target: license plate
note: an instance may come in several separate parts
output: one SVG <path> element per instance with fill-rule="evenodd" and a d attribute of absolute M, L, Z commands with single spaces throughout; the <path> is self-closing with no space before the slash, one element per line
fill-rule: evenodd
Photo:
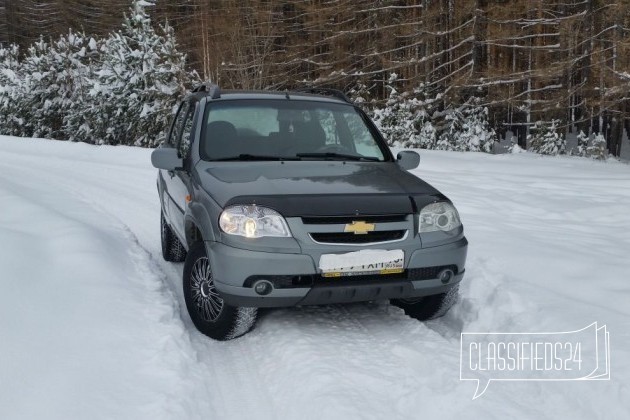
<path fill-rule="evenodd" d="M 323 254 L 320 259 L 319 263 L 319 267 L 324 277 L 338 277 L 354 275 L 373 274 L 389 274 L 400 273 L 404 271 L 404 250 L 376 250 L 370 249 L 340 254 Z"/>

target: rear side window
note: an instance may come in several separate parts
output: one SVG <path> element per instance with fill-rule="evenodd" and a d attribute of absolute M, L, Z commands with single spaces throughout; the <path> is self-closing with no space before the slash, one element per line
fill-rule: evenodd
<path fill-rule="evenodd" d="M 193 120 L 195 112 L 195 108 L 193 106 L 189 106 L 186 115 L 184 119 L 183 124 L 181 135 L 178 146 L 178 153 L 181 158 L 185 158 L 189 155 L 192 138 L 192 134 Z"/>
<path fill-rule="evenodd" d="M 167 144 L 172 147 L 176 147 L 178 143 L 179 137 L 183 127 L 185 118 L 189 107 L 189 102 L 183 102 L 180 106 L 175 118 L 175 120 L 172 127 L 167 140 Z"/>

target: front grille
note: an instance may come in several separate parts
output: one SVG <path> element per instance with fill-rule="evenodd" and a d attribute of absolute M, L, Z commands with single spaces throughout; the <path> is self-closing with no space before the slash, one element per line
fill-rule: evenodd
<path fill-rule="evenodd" d="M 386 281 L 403 281 L 407 280 L 407 274 L 406 271 L 401 273 L 395 273 L 380 275 L 382 274 L 369 274 L 349 276 L 333 277 L 324 277 L 320 275 L 314 276 L 314 280 L 313 285 L 332 286 L 364 285 Z"/>
<path fill-rule="evenodd" d="M 389 223 L 404 222 L 407 216 L 404 214 L 391 214 L 389 215 L 370 215 L 362 216 L 364 215 L 346 216 L 332 216 L 310 217 L 302 217 L 302 222 L 307 225 L 338 224 L 348 224 L 354 221 L 363 221 L 367 223 Z"/>
<path fill-rule="evenodd" d="M 384 242 L 398 240 L 402 239 L 405 235 L 406 230 L 394 230 L 390 231 L 375 231 L 364 234 L 359 234 L 340 232 L 310 233 L 311 238 L 316 242 L 321 243 L 344 244 L 360 244 Z"/>

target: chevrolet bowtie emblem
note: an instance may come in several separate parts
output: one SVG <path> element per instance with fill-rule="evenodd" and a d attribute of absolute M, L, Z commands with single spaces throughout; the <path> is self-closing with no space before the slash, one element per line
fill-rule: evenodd
<path fill-rule="evenodd" d="M 373 224 L 367 223 L 363 221 L 354 221 L 351 223 L 345 225 L 344 232 L 348 233 L 361 234 L 366 234 L 375 230 L 375 225 Z"/>

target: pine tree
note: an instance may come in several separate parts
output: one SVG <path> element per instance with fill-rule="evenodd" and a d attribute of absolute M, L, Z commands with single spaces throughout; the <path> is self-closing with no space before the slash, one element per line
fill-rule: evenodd
<path fill-rule="evenodd" d="M 437 137 L 437 132 L 427 115 L 422 121 L 421 128 L 418 137 L 418 143 L 417 147 L 424 149 L 435 149 L 436 145 Z"/>
<path fill-rule="evenodd" d="M 110 144 L 132 144 L 142 146 L 153 146 L 158 145 L 179 97 L 185 93 L 186 86 L 197 76 L 185 71 L 185 56 L 178 52 L 173 30 L 170 26 L 164 25 L 158 34 L 151 25 L 151 21 L 145 9 L 147 3 L 143 1 L 134 1 L 129 16 L 125 17 L 121 30 L 114 32 L 105 40 L 101 49 L 101 64 L 91 90 L 92 103 L 90 117 L 94 125 L 91 129 L 92 136 L 101 143 Z"/>
<path fill-rule="evenodd" d="M 21 63 L 17 63 L 17 47 L 2 54 L 5 58 L 0 65 L 4 66 L 2 83 L 4 94 L 0 95 L 3 99 L 3 132 L 21 136 L 66 139 L 68 133 L 74 132 L 66 126 L 67 119 L 81 103 L 81 87 L 77 82 L 83 70 L 87 43 L 85 36 L 71 32 L 62 36 L 55 42 L 50 43 L 41 39 L 32 45 Z M 78 115 L 82 115 L 81 108 Z"/>
<path fill-rule="evenodd" d="M 354 86 L 349 89 L 347 93 L 348 97 L 356 104 L 359 105 L 364 104 L 369 102 L 371 96 L 370 91 L 367 85 L 361 81 L 357 81 Z"/>
<path fill-rule="evenodd" d="M 22 80 L 20 76 L 19 49 L 17 45 L 12 44 L 5 47 L 0 46 L 0 134 L 9 135 L 20 135 L 23 121 L 19 114 L 18 100 L 21 96 L 21 88 Z"/>
<path fill-rule="evenodd" d="M 64 138 L 71 141 L 79 141 L 91 143 L 96 143 L 92 128 L 95 124 L 94 118 L 100 114 L 100 109 L 104 105 L 94 101 L 91 94 L 96 78 L 96 73 L 101 54 L 99 41 L 81 34 L 74 42 L 64 42 L 63 37 L 59 44 L 58 49 L 66 54 L 68 63 L 73 72 L 73 90 L 67 93 L 69 104 L 67 112 L 64 116 L 63 123 Z"/>
<path fill-rule="evenodd" d="M 577 150 L 576 154 L 581 157 L 583 157 L 587 156 L 587 150 L 589 137 L 581 130 L 580 131 L 577 136 Z"/>
<path fill-rule="evenodd" d="M 433 121 L 433 115 L 442 95 L 430 96 L 426 89 L 426 85 L 421 84 L 411 92 L 399 94 L 395 86 L 397 75 L 391 74 L 387 85 L 390 95 L 384 108 L 372 110 L 371 116 L 387 140 L 390 145 L 395 145 L 400 147 L 430 149 L 436 148 L 438 141 L 438 133 Z"/>
<path fill-rule="evenodd" d="M 594 138 L 591 145 L 587 148 L 586 155 L 594 159 L 605 160 L 608 154 L 607 151 L 607 145 L 605 137 L 599 132 Z"/>
<path fill-rule="evenodd" d="M 60 129 L 61 124 L 55 111 L 59 101 L 54 94 L 58 87 L 55 82 L 55 75 L 53 63 L 54 55 L 49 44 L 42 37 L 29 48 L 21 66 L 22 79 L 21 84 L 21 94 L 17 101 L 18 112 L 23 122 L 20 135 L 30 137 L 52 138 L 54 131 Z"/>
<path fill-rule="evenodd" d="M 460 150 L 458 144 L 458 140 L 464 124 L 464 119 L 460 108 L 456 107 L 447 109 L 443 114 L 444 116 L 444 124 L 442 127 L 442 131 L 439 135 L 436 147 L 437 150 L 454 151 Z"/>
<path fill-rule="evenodd" d="M 493 146 L 497 139 L 495 131 L 489 127 L 488 116 L 488 108 L 479 105 L 481 99 L 473 98 L 470 105 L 464 105 L 461 112 L 463 117 L 462 129 L 456 139 L 456 149 L 462 151 L 485 152 L 490 154 L 493 150 Z"/>
<path fill-rule="evenodd" d="M 389 78 L 387 87 L 390 92 L 389 97 L 384 108 L 374 110 L 373 115 L 374 121 L 390 146 L 408 147 L 409 143 L 413 143 L 417 133 L 414 124 L 414 113 L 412 108 L 412 104 L 406 95 L 400 95 L 394 86 L 398 77 L 395 73 L 392 73 Z"/>
<path fill-rule="evenodd" d="M 93 61 L 98 54 L 94 40 L 82 33 L 75 34 L 71 30 L 67 35 L 63 36 L 53 45 L 54 63 L 56 71 L 56 83 L 58 87 L 57 94 L 58 100 L 54 111 L 59 114 L 57 118 L 61 120 L 61 131 L 53 133 L 54 138 L 73 140 L 75 128 L 72 124 L 74 117 L 83 115 L 83 104 L 89 85 L 86 81 L 93 75 Z"/>
<path fill-rule="evenodd" d="M 550 124 L 546 124 L 542 121 L 537 121 L 535 125 L 527 139 L 530 150 L 536 153 L 547 155 L 553 155 L 564 154 L 566 150 L 566 139 L 558 131 L 558 125 L 559 121 L 554 119 Z"/>
<path fill-rule="evenodd" d="M 142 94 L 143 105 L 139 127 L 140 135 L 137 139 L 135 144 L 153 147 L 159 145 L 166 130 L 170 117 L 175 111 L 178 99 L 194 84 L 199 84 L 197 73 L 191 73 L 186 70 L 186 62 L 185 55 L 179 52 L 173 28 L 167 23 L 161 27 L 161 41 L 157 46 L 156 55 L 153 63 L 154 67 L 149 67 L 150 71 L 147 76 Z"/>

